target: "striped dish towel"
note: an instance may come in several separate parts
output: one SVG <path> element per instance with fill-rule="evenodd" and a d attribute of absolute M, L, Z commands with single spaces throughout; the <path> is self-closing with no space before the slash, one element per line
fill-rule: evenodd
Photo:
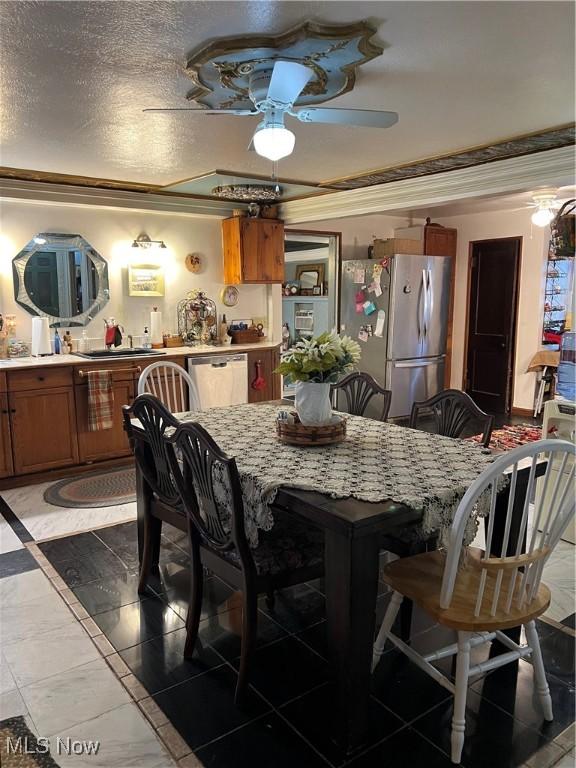
<path fill-rule="evenodd" d="M 113 415 L 114 397 L 112 385 L 112 371 L 101 370 L 103 371 L 88 371 L 88 425 L 89 431 L 97 431 L 109 429 L 113 428 Z"/>

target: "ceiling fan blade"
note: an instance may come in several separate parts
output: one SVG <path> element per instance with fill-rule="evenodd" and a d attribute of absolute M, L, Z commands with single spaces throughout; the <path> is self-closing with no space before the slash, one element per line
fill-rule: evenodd
<path fill-rule="evenodd" d="M 277 61 L 275 62 L 267 94 L 267 98 L 277 104 L 287 107 L 291 106 L 295 101 L 313 75 L 312 71 L 307 67 L 296 62 Z"/>
<path fill-rule="evenodd" d="M 214 110 L 198 108 L 185 108 L 147 108 L 142 110 L 143 112 L 152 113 L 179 112 L 185 111 L 190 112 L 195 112 L 207 115 L 228 115 L 241 116 L 258 115 L 259 113 L 254 110 L 236 110 L 232 109 L 226 110 Z"/>
<path fill-rule="evenodd" d="M 331 108 L 306 108 L 290 114 L 296 117 L 302 122 L 307 123 L 343 124 L 366 127 L 386 128 L 395 124 L 398 120 L 398 116 L 397 112 L 356 109 Z"/>

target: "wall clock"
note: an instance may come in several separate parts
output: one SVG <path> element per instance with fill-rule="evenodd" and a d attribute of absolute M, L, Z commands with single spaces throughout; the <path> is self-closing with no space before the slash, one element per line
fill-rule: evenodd
<path fill-rule="evenodd" d="M 238 302 L 239 296 L 239 292 L 237 288 L 233 285 L 229 285 L 224 287 L 221 292 L 220 297 L 221 301 L 225 306 L 230 307 L 236 306 Z"/>

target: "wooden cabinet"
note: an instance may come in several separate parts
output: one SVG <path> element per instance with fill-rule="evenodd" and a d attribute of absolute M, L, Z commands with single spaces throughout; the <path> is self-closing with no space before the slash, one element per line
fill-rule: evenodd
<path fill-rule="evenodd" d="M 5 477 L 13 475 L 12 449 L 9 414 L 8 397 L 5 392 L 0 392 L 0 477 Z"/>
<path fill-rule="evenodd" d="M 76 432 L 76 422 L 73 386 L 49 388 L 37 390 L 10 391 L 8 398 L 11 424 L 14 473 L 18 475 L 78 464 L 78 450 Z"/>
<path fill-rule="evenodd" d="M 276 220 L 241 217 L 233 217 L 222 221 L 224 269 L 224 282 L 228 284 L 253 283 L 282 283 L 284 279 L 284 226 L 282 221 Z"/>
<path fill-rule="evenodd" d="M 280 375 L 273 372 L 280 362 L 280 354 L 278 348 L 258 350 L 250 350 L 248 353 L 248 401 L 252 403 L 280 399 L 281 395 L 281 382 Z M 259 374 L 266 382 L 265 386 L 261 389 L 256 389 L 252 386 L 258 376 L 258 368 Z"/>
<path fill-rule="evenodd" d="M 130 404 L 134 397 L 137 384 L 132 380 L 126 381 L 114 381 L 113 388 L 114 399 L 113 414 L 113 425 L 111 429 L 90 431 L 88 427 L 88 384 L 76 387 L 75 393 L 79 456 L 80 462 L 86 462 L 102 460 L 129 455 L 130 449 L 127 437 L 123 427 L 122 406 Z"/>

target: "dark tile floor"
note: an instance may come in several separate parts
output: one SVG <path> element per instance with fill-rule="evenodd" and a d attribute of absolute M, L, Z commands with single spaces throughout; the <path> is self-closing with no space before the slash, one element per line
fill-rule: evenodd
<path fill-rule="evenodd" d="M 186 540 L 179 532 L 165 525 L 160 575 L 151 579 L 146 597 L 137 596 L 136 524 L 126 524 L 43 543 L 39 546 L 134 673 L 204 764 L 213 768 L 316 768 L 322 766 L 365 768 L 449 768 L 451 696 L 395 649 L 384 654 L 373 675 L 370 720 L 366 745 L 354 756 L 344 756 L 331 739 L 331 706 L 334 699 L 327 655 L 325 604 L 322 580 L 279 592 L 273 611 L 262 600 L 259 606 L 259 635 L 249 700 L 241 711 L 233 705 L 240 647 L 241 608 L 238 594 L 216 576 L 207 578 L 197 647 L 193 659 L 183 659 L 188 586 Z M 556 715 L 553 723 L 545 723 L 534 700 L 532 666 L 524 660 L 471 681 L 468 700 L 466 744 L 462 764 L 467 768 L 516 768 L 574 721 L 574 637 L 545 623 L 537 622 Z M 412 644 L 420 651 L 439 646 L 451 636 L 415 609 Z M 376 611 L 380 619 L 390 598 L 382 584 Z M 488 651 L 478 649 L 479 658 L 486 658 Z M 444 671 L 450 675 L 452 666 L 446 661 Z"/>

